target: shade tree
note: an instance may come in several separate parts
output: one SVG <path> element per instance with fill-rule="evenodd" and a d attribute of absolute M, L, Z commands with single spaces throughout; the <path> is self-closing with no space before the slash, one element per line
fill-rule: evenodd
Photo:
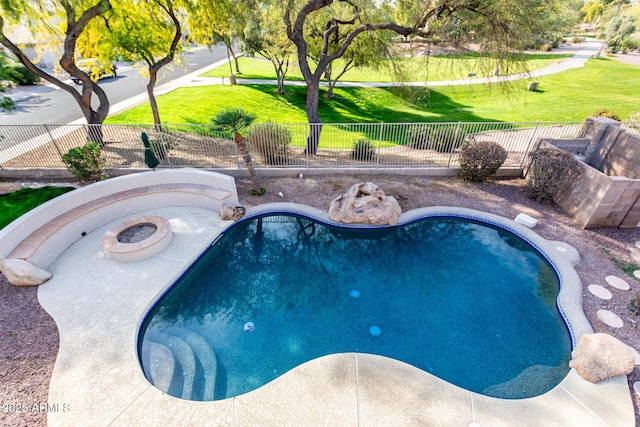
<path fill-rule="evenodd" d="M 110 105 L 106 93 L 87 73 L 78 68 L 75 61 L 78 54 L 77 45 L 87 26 L 98 17 L 109 14 L 113 7 L 109 0 L 60 0 L 48 2 L 37 2 L 26 0 L 5 0 L 0 3 L 0 43 L 11 52 L 28 69 L 43 79 L 70 94 L 78 104 L 87 123 L 91 125 L 100 125 L 108 115 Z M 10 39 L 12 32 L 21 25 L 34 38 L 54 41 L 63 44 L 58 62 L 62 69 L 81 82 L 80 91 L 56 77 L 53 73 L 48 72 L 31 60 L 20 45 Z M 92 141 L 103 144 L 102 133 L 100 126 L 90 126 L 88 138 Z M 95 95 L 97 106 L 92 103 Z"/>
<path fill-rule="evenodd" d="M 118 2 L 118 7 L 114 9 L 110 15 L 94 21 L 87 32 L 87 37 L 82 39 L 87 42 L 83 47 L 83 54 L 91 56 L 104 57 L 110 53 L 126 57 L 133 61 L 144 64 L 143 75 L 148 78 L 146 89 L 156 128 L 161 129 L 161 119 L 154 91 L 160 70 L 174 62 L 181 51 L 182 26 L 178 9 L 185 4 L 180 0 L 157 0 L 135 1 L 125 0 Z M 100 43 L 90 44 L 92 33 L 101 33 L 106 35 L 100 39 Z"/>
<path fill-rule="evenodd" d="M 236 73 L 240 73 L 239 65 L 233 47 L 235 41 L 241 38 L 244 25 L 243 18 L 246 11 L 251 9 L 254 5 L 252 0 L 197 0 L 189 3 L 187 7 L 187 21 L 189 29 L 189 39 L 205 46 L 212 47 L 219 43 L 225 44 L 228 53 L 232 58 L 236 69 Z M 230 72 L 233 73 L 230 63 Z"/>
<path fill-rule="evenodd" d="M 447 0 L 419 2 L 411 0 L 384 1 L 366 0 L 287 0 L 284 13 L 287 36 L 296 45 L 298 63 L 307 87 L 305 110 L 311 128 L 307 139 L 306 154 L 316 154 L 319 142 L 322 125 L 318 110 L 321 79 L 333 62 L 344 56 L 358 38 L 366 34 L 389 30 L 401 36 L 415 35 L 428 40 L 441 34 L 445 30 L 450 30 L 453 25 L 473 31 L 473 41 L 499 57 L 509 52 L 522 50 L 524 40 L 541 29 L 543 14 L 558 5 L 550 1 L 528 0 Z M 312 33 L 306 30 L 312 20 L 327 11 L 322 32 Z M 320 44 L 319 56 L 311 62 L 310 47 L 312 37 Z M 332 48 L 331 43 L 337 36 L 339 41 Z M 332 6 L 340 4 L 340 9 Z"/>
<path fill-rule="evenodd" d="M 274 1 L 268 1 L 262 3 L 260 7 L 246 12 L 244 21 L 245 23 L 242 39 L 245 45 L 245 49 L 250 52 L 259 54 L 270 61 L 274 68 L 278 87 L 277 91 L 281 94 L 285 94 L 284 83 L 291 58 L 294 57 L 295 46 L 287 36 L 286 29 L 283 22 L 281 4 Z"/>

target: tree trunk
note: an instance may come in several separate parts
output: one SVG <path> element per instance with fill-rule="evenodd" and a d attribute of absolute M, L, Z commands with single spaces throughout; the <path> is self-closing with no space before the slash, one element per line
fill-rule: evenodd
<path fill-rule="evenodd" d="M 284 83 L 284 79 L 282 75 L 278 74 L 277 77 L 278 86 L 278 90 L 277 90 L 279 94 L 285 94 Z"/>
<path fill-rule="evenodd" d="M 88 125 L 87 140 L 89 142 L 96 142 L 102 147 L 106 146 L 103 133 L 102 124 L 109 110 L 109 103 L 104 92 L 98 85 L 92 82 L 92 86 L 98 87 L 99 91 L 97 93 L 100 100 L 99 106 L 97 110 L 93 110 L 90 105 L 91 97 L 89 97 L 89 106 L 84 101 L 80 105 L 81 109 L 83 112 Z M 82 101 L 86 100 L 83 96 Z M 100 93 L 101 93 L 103 98 L 101 98 Z"/>
<path fill-rule="evenodd" d="M 234 136 L 234 142 L 236 143 L 238 150 L 242 157 L 251 177 L 252 182 L 254 186 L 254 191 L 260 192 L 261 188 L 259 183 L 257 177 L 249 152 L 246 142 L 245 138 L 237 132 Z"/>
<path fill-rule="evenodd" d="M 154 90 L 157 80 L 157 70 L 153 67 L 149 67 L 149 81 L 146 87 L 151 109 L 153 114 L 154 124 L 157 131 L 161 131 L 161 121 L 157 104 L 157 101 L 154 94 Z"/>
<path fill-rule="evenodd" d="M 236 74 L 242 74 L 239 69 L 239 65 L 237 57 L 233 51 L 234 50 L 230 48 L 230 51 L 234 61 L 236 72 Z"/>
<path fill-rule="evenodd" d="M 341 72 L 332 80 L 332 67 L 328 65 L 325 75 L 328 81 L 328 90 L 325 98 L 332 99 L 335 97 L 334 93 L 334 89 L 339 79 L 348 71 L 353 68 L 353 60 L 349 60 L 343 68 Z"/>
<path fill-rule="evenodd" d="M 88 120 L 87 133 L 87 142 L 94 142 L 99 144 L 102 149 L 105 145 L 103 131 L 101 123 L 92 123 Z"/>
<path fill-rule="evenodd" d="M 274 63 L 275 70 L 276 72 L 278 91 L 279 94 L 283 94 L 285 93 L 284 84 L 285 75 L 283 72 L 282 65 L 280 64 L 277 65 Z"/>
<path fill-rule="evenodd" d="M 310 132 L 307 138 L 305 154 L 316 155 L 320 140 L 320 136 L 322 128 L 322 122 L 319 116 L 318 107 L 319 109 L 319 79 L 313 79 L 307 82 L 306 113 L 310 127 Z"/>
<path fill-rule="evenodd" d="M 326 94 L 325 95 L 326 98 L 328 99 L 332 99 L 335 97 L 334 93 L 334 89 L 337 82 L 337 80 L 328 80 L 328 89 Z"/>

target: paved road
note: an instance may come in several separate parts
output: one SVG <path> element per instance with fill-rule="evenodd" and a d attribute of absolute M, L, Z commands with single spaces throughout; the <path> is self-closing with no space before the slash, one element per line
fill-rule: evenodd
<path fill-rule="evenodd" d="M 0 112 L 0 125 L 66 124 L 75 122 L 80 123 L 85 123 L 80 108 L 70 94 L 54 86 L 46 84 L 41 84 L 36 86 L 19 88 L 20 92 L 14 95 L 16 100 L 16 110 L 5 112 Z M 101 79 L 99 83 L 106 93 L 111 104 L 110 113 L 118 111 L 118 103 L 125 102 L 128 106 L 137 98 L 142 103 L 146 98 L 146 89 L 147 79 L 140 76 L 138 70 L 129 66 L 121 66 L 118 71 L 118 77 Z M 224 47 L 216 47 L 211 51 L 204 49 L 184 54 L 186 68 L 175 66 L 170 70 L 161 71 L 156 93 L 162 93 L 166 86 L 174 84 L 195 71 L 199 73 L 226 58 L 226 52 Z M 79 89 L 80 85 L 74 85 L 69 81 L 71 85 Z"/>

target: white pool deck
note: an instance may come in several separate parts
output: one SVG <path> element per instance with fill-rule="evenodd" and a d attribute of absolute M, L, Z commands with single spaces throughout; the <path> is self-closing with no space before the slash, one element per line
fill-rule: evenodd
<path fill-rule="evenodd" d="M 171 207 L 154 209 L 108 222 L 72 245 L 48 267 L 54 277 L 39 288 L 38 297 L 41 304 L 57 323 L 60 335 L 60 347 L 50 385 L 49 404 L 59 404 L 60 410 L 47 414 L 50 426 L 153 426 L 182 425 L 199 426 L 467 426 L 474 422 L 481 426 L 634 426 L 635 418 L 626 376 L 591 385 L 573 371 L 556 387 L 542 396 L 519 400 L 496 399 L 467 391 L 404 363 L 374 355 L 350 353 L 327 356 L 306 363 L 252 392 L 222 401 L 198 402 L 181 400 L 164 394 L 147 381 L 139 364 L 136 349 L 137 334 L 145 313 L 171 283 L 210 243 L 231 222 L 221 221 L 217 212 L 203 208 Z M 119 222 L 140 215 L 159 215 L 169 220 L 174 236 L 172 243 L 160 254 L 139 262 L 121 263 L 111 260 L 100 243 L 104 233 Z M 562 303 L 568 316 L 578 324 L 573 326 L 578 335 L 591 330 L 582 312 L 579 286 L 578 301 Z M 545 251 L 564 246 L 554 256 L 576 257 L 571 248 L 558 242 L 543 241 Z M 533 232 L 506 220 L 514 228 L 525 233 Z M 321 217 L 326 213 L 303 208 Z M 568 259 L 559 263 L 569 265 L 576 260 Z"/>

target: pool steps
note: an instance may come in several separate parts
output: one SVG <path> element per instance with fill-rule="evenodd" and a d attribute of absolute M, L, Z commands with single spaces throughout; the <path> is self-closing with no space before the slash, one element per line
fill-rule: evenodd
<path fill-rule="evenodd" d="M 217 370 L 217 361 L 216 356 L 212 348 L 204 338 L 195 332 L 186 329 L 178 328 L 169 328 L 167 332 L 184 340 L 188 346 L 192 349 L 204 370 L 205 379 L 204 384 L 203 400 L 208 401 L 214 399 L 215 391 L 215 386 Z"/>
<path fill-rule="evenodd" d="M 142 358 L 151 378 L 149 379 L 155 387 L 168 394 L 170 389 L 181 390 L 180 398 L 209 401 L 214 399 L 217 374 L 217 359 L 215 353 L 207 341 L 197 333 L 183 328 L 174 327 L 161 331 L 148 330 L 147 342 L 142 346 Z M 204 371 L 204 385 L 201 398 L 194 396 L 194 387 L 198 364 Z M 165 371 L 159 371 L 158 366 L 167 362 L 172 368 Z M 167 350 L 162 350 L 157 347 L 162 347 Z"/>
<path fill-rule="evenodd" d="M 142 358 L 149 371 L 151 377 L 151 381 L 157 388 L 166 393 L 168 392 L 173 379 L 176 365 L 174 356 L 169 348 L 164 345 L 152 342 L 150 342 L 142 347 Z"/>
<path fill-rule="evenodd" d="M 190 346 L 181 339 L 177 337 L 159 332 L 153 332 L 151 337 L 152 341 L 159 344 L 164 343 L 170 349 L 176 360 L 182 370 L 182 391 L 180 397 L 183 399 L 191 399 L 193 391 L 196 369 L 196 361 L 194 353 Z M 174 382 L 176 377 L 180 375 L 174 375 Z M 178 369 L 176 373 L 181 372 Z"/>

